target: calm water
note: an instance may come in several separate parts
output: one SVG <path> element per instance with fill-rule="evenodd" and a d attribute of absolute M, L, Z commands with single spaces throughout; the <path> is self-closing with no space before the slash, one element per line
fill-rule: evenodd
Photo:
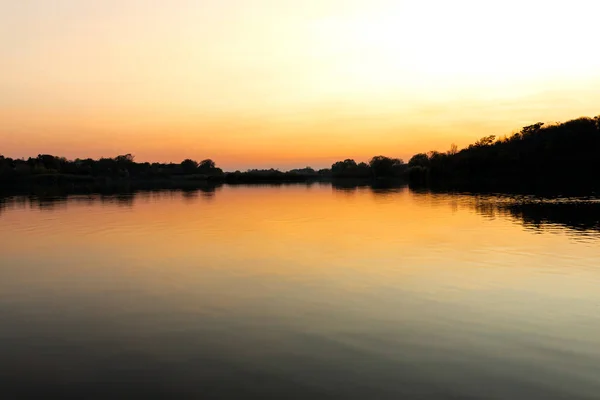
<path fill-rule="evenodd" d="M 74 196 L 64 199 L 6 198 L 0 202 L 0 395 L 2 399 L 35 397 L 112 398 L 150 397 L 350 399 L 600 399 L 600 204 L 591 199 L 540 199 L 497 196 L 418 193 L 405 188 L 391 190 L 337 189 L 327 185 L 264 187 L 221 187 L 214 192 L 159 192 L 117 196 Z"/>

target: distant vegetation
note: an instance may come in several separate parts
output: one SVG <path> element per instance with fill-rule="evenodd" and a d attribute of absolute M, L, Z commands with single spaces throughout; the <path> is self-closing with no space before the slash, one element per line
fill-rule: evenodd
<path fill-rule="evenodd" d="M 317 171 L 309 167 L 299 169 L 295 169 L 285 172 L 275 169 L 251 169 L 244 172 L 238 171 L 227 173 L 225 175 L 225 181 L 232 184 L 239 183 L 265 183 L 288 182 L 308 182 L 321 180 L 325 180 L 329 175 L 329 170 L 326 169 Z"/>
<path fill-rule="evenodd" d="M 357 180 L 379 181 L 383 179 L 408 180 L 414 185 L 445 185 L 478 184 L 495 185 L 543 183 L 548 184 L 597 184 L 600 176 L 600 116 L 593 118 L 581 118 L 563 123 L 547 125 L 539 123 L 525 127 L 519 132 L 507 137 L 497 138 L 493 135 L 486 136 L 461 151 L 453 144 L 448 152 L 431 151 L 414 155 L 406 165 L 401 159 L 375 155 L 368 163 L 348 159 L 336 162 L 328 169 L 315 170 L 309 167 L 287 171 L 273 169 L 224 172 L 210 158 L 198 162 L 188 158 L 180 163 L 138 163 L 130 153 L 112 158 L 67 160 L 63 157 L 44 155 L 26 159 L 13 159 L 0 156 L 0 188 L 27 184 L 31 185 L 64 184 L 93 188 L 119 185 L 181 187 L 210 184 L 237 183 L 305 182 L 329 180 Z"/>
<path fill-rule="evenodd" d="M 322 181 L 339 178 L 356 178 L 367 179 L 401 177 L 405 174 L 405 165 L 401 160 L 380 156 L 373 157 L 370 162 L 357 164 L 354 160 L 346 160 L 334 164 L 331 169 L 315 170 L 309 167 L 287 171 L 272 169 L 251 169 L 246 171 L 224 172 L 212 160 L 208 159 L 198 162 L 191 159 L 187 159 L 178 164 L 144 163 L 136 163 L 131 153 L 113 158 L 67 160 L 66 158 L 49 155 L 39 155 L 35 158 L 21 159 L 13 159 L 0 156 L 0 182 L 5 185 L 42 184 L 101 185 L 117 185 L 131 182 L 137 186 L 145 184 L 176 185 L 199 183 L 253 183 Z"/>
<path fill-rule="evenodd" d="M 333 178 L 363 178 L 367 179 L 376 178 L 395 178 L 403 177 L 407 167 L 401 159 L 384 157 L 385 156 L 374 156 L 368 164 L 362 162 L 358 164 L 353 159 L 348 159 L 334 163 L 331 168 L 331 174 Z"/>
<path fill-rule="evenodd" d="M 179 164 L 143 163 L 136 163 L 132 154 L 118 156 L 114 158 L 102 158 L 98 160 L 86 159 L 67 160 L 66 158 L 49 155 L 39 155 L 35 158 L 23 159 L 11 159 L 0 156 L 0 181 L 7 182 L 22 182 L 31 181 L 40 183 L 66 181 L 76 182 L 134 180 L 143 181 L 180 178 L 205 180 L 223 177 L 223 171 L 215 166 L 215 162 L 209 159 L 198 162 L 191 160 L 185 160 Z"/>
<path fill-rule="evenodd" d="M 86 159 L 67 160 L 66 158 L 49 155 L 40 155 L 35 158 L 23 159 L 11 159 L 0 156 L 0 191 L 9 192 L 53 192 L 52 187 L 59 187 L 62 192 L 96 192 L 100 193 L 126 191 L 137 189 L 170 188 L 177 189 L 201 189 L 208 186 L 219 184 L 223 181 L 224 173 L 209 159 L 198 162 L 191 160 L 185 160 L 179 164 L 145 163 L 136 163 L 132 155 L 128 154 L 110 158 L 103 158 L 98 160 Z"/>

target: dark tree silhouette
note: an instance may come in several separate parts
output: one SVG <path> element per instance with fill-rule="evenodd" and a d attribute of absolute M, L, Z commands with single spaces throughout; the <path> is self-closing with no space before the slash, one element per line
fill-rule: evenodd
<path fill-rule="evenodd" d="M 184 173 L 186 173 L 190 174 L 195 172 L 198 170 L 199 164 L 195 160 L 189 159 L 185 160 L 181 162 L 181 167 Z"/>
<path fill-rule="evenodd" d="M 496 137 L 495 135 L 490 135 L 482 138 L 477 141 L 472 145 L 470 146 L 475 147 L 480 147 L 489 146 L 493 144 Z"/>
<path fill-rule="evenodd" d="M 425 168 L 430 166 L 429 165 L 430 163 L 428 155 L 424 153 L 419 153 L 415 155 L 409 160 L 408 166 L 411 167 L 417 167 L 417 166 Z"/>
<path fill-rule="evenodd" d="M 395 158 L 391 158 L 379 155 L 372 158 L 369 163 L 372 172 L 375 177 L 388 177 L 401 176 L 404 172 L 404 163 L 401 159 Z"/>
<path fill-rule="evenodd" d="M 363 163 L 358 164 L 352 159 L 345 159 L 347 160 L 337 162 L 332 165 L 331 170 L 331 174 L 333 178 L 358 178 L 367 179 L 371 177 L 371 173 L 370 168 L 367 164 Z"/>
<path fill-rule="evenodd" d="M 515 135 L 498 139 L 493 135 L 485 136 L 459 152 L 455 144 L 445 153 L 434 151 L 414 155 L 406 166 L 401 159 L 382 156 L 374 156 L 368 164 L 351 159 L 335 162 L 330 169 L 315 170 L 309 167 L 284 172 L 274 169 L 224 173 L 210 158 L 199 162 L 189 159 L 179 163 L 137 163 L 132 153 L 111 158 L 67 160 L 63 157 L 41 154 L 34 158 L 16 159 L 0 156 L 0 188 L 21 184 L 78 184 L 95 185 L 128 184 L 132 182 L 160 182 L 164 184 L 175 181 L 248 182 L 301 182 L 330 179 L 353 179 L 408 178 L 413 184 L 452 185 L 467 183 L 500 187 L 508 184 L 531 185 L 541 183 L 545 185 L 586 187 L 593 185 L 600 187 L 600 116 L 592 118 L 581 118 L 558 124 L 544 124 L 540 122 L 524 127 Z"/>
<path fill-rule="evenodd" d="M 216 168 L 215 162 L 213 160 L 209 159 L 204 159 L 206 160 L 202 160 L 199 164 L 199 170 L 204 173 L 208 173 L 212 171 Z"/>
<path fill-rule="evenodd" d="M 444 153 L 431 152 L 426 155 L 420 154 L 413 156 L 409 163 L 409 177 L 412 183 L 449 184 L 482 184 L 499 187 L 521 185 L 565 187 L 570 186 L 597 186 L 600 181 L 600 116 L 593 118 L 581 118 L 557 124 L 547 125 L 540 122 L 524 127 L 512 136 L 498 139 L 493 135 L 486 136 L 461 151 Z"/>

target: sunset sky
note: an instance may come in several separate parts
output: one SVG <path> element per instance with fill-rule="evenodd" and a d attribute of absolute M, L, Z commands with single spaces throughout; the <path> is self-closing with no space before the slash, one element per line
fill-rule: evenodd
<path fill-rule="evenodd" d="M 438 1 L 362 0 L 170 0 L 0 0 L 0 155 L 26 157 L 43 153 L 84 158 L 133 153 L 138 161 L 180 161 L 185 158 L 212 158 L 225 170 L 259 167 L 324 167 L 339 159 L 352 158 L 363 161 L 378 153 L 408 160 L 413 153 L 436 149 L 446 151 L 455 142 L 460 148 L 487 134 L 505 135 L 536 121 L 550 122 L 600 114 L 600 54 L 598 50 L 600 5 L 597 1 L 477 0 Z"/>

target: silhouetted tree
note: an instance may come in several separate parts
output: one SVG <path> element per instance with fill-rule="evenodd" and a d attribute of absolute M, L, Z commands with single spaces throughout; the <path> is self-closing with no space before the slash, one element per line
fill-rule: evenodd
<path fill-rule="evenodd" d="M 592 185 L 600 184 L 600 117 L 593 118 L 581 118 L 557 124 L 547 125 L 540 122 L 524 127 L 517 133 L 499 140 L 493 135 L 486 136 L 467 148 L 455 153 L 430 152 L 426 161 L 422 154 L 415 155 L 409 163 L 409 176 L 412 182 L 423 182 L 424 176 L 433 183 L 449 182 L 494 185 L 509 185 L 520 184 L 553 186 Z"/>
<path fill-rule="evenodd" d="M 127 155 L 120 155 L 115 158 L 115 160 L 118 164 L 123 165 L 128 165 L 134 162 L 134 156 L 130 154 L 125 154 Z"/>
<path fill-rule="evenodd" d="M 492 145 L 496 137 L 495 135 L 490 135 L 488 136 L 482 137 L 482 138 L 475 142 L 472 146 L 477 147 L 482 147 Z"/>
<path fill-rule="evenodd" d="M 391 158 L 379 155 L 374 157 L 370 160 L 369 165 L 371 169 L 374 176 L 379 177 L 387 177 L 400 176 L 404 171 L 404 163 L 401 159 L 395 158 Z"/>
<path fill-rule="evenodd" d="M 205 159 L 200 162 L 199 167 L 200 172 L 207 173 L 209 173 L 216 168 L 214 167 L 216 166 L 214 161 L 210 159 Z"/>
<path fill-rule="evenodd" d="M 356 174 L 357 170 L 357 166 L 356 162 L 352 159 L 345 159 L 347 160 L 337 162 L 332 165 L 331 170 L 333 177 L 350 177 Z"/>
<path fill-rule="evenodd" d="M 427 168 L 429 165 L 429 156 L 423 153 L 419 153 L 415 155 L 409 160 L 408 166 L 410 167 L 414 167 L 418 166 L 423 168 Z"/>
<path fill-rule="evenodd" d="M 358 164 L 352 159 L 345 159 L 347 160 L 337 162 L 332 165 L 331 170 L 331 174 L 333 178 L 350 178 L 367 179 L 371 177 L 371 172 L 370 168 L 367 164 L 363 163 Z"/>
<path fill-rule="evenodd" d="M 187 160 L 182 161 L 181 166 L 184 173 L 186 173 L 190 174 L 195 172 L 198 170 L 199 164 L 195 160 L 189 159 L 185 159 Z"/>

